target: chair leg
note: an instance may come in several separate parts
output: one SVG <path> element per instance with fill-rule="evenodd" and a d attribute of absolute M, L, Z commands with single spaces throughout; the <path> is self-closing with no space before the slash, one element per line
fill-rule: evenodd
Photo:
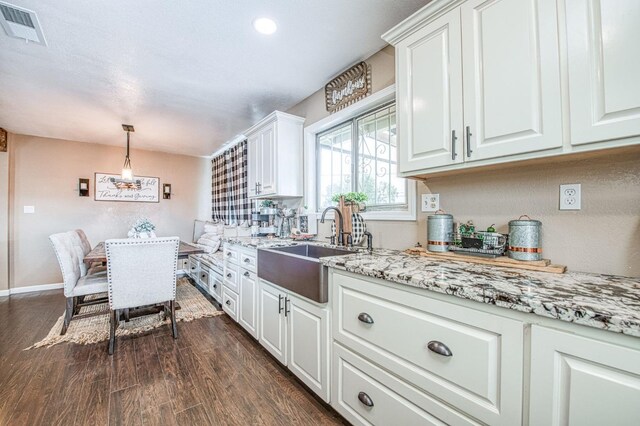
<path fill-rule="evenodd" d="M 170 303 L 171 318 L 172 328 L 173 338 L 176 339 L 178 338 L 177 326 L 176 322 L 175 311 L 175 300 L 171 300 Z"/>
<path fill-rule="evenodd" d="M 118 316 L 117 314 L 117 310 L 111 310 L 110 315 L 110 334 L 108 346 L 108 352 L 110 356 L 114 353 L 115 345 L 115 334 Z"/>
<path fill-rule="evenodd" d="M 67 331 L 70 322 L 72 318 L 74 311 L 75 299 L 74 297 L 70 297 L 66 299 L 66 304 L 65 315 L 63 324 L 61 332 L 61 335 L 65 335 Z"/>
<path fill-rule="evenodd" d="M 80 308 L 79 303 L 81 303 L 82 302 L 84 297 L 82 296 L 78 296 L 80 297 L 74 297 L 73 300 L 73 315 L 77 315 L 79 312 Z"/>
<path fill-rule="evenodd" d="M 129 322 L 130 320 L 130 310 L 129 308 L 125 308 L 124 311 L 124 318 L 125 322 Z"/>

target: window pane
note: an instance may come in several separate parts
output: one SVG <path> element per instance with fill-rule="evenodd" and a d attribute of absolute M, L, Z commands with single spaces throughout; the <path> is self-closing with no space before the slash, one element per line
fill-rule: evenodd
<path fill-rule="evenodd" d="M 317 136 L 318 156 L 318 205 L 321 209 L 332 204 L 331 197 L 337 193 L 343 193 L 352 191 L 353 180 L 352 177 L 352 153 L 353 147 L 352 136 L 352 126 L 351 122 Z"/>
<path fill-rule="evenodd" d="M 367 194 L 369 200 L 366 204 L 370 207 L 386 205 L 402 205 L 407 204 L 407 187 L 406 180 L 397 177 L 397 147 L 395 105 L 377 111 L 357 120 L 358 160 L 358 190 Z"/>

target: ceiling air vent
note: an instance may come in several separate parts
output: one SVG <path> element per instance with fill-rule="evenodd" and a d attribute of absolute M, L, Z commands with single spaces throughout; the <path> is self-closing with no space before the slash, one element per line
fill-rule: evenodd
<path fill-rule="evenodd" d="M 46 45 L 46 41 L 39 23 L 36 13 L 32 11 L 0 1 L 0 23 L 7 34 L 11 37 L 22 39 L 43 45 Z"/>

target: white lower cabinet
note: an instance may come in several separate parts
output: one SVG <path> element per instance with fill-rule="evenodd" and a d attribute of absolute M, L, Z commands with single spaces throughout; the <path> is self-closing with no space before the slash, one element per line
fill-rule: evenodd
<path fill-rule="evenodd" d="M 332 365 L 332 406 L 352 424 L 377 425 L 474 425 L 478 423 L 453 409 L 437 399 L 419 391 L 414 387 L 376 366 L 337 343 L 333 343 Z"/>
<path fill-rule="evenodd" d="M 640 351 L 625 347 L 539 326 L 533 325 L 531 335 L 531 379 L 530 426 L 568 425 L 640 425 Z"/>
<path fill-rule="evenodd" d="M 257 298 L 258 294 L 257 277 L 255 273 L 247 270 L 242 270 L 239 279 L 239 291 L 240 303 L 238 311 L 238 323 L 245 328 L 254 338 L 258 339 L 258 330 L 257 326 L 258 316 L 258 309 Z"/>
<path fill-rule="evenodd" d="M 324 400 L 329 402 L 329 376 L 328 363 L 329 359 L 328 334 L 328 309 L 308 302 L 263 280 L 259 280 L 258 300 L 259 308 L 259 327 L 258 340 L 276 359 L 286 366 L 304 383 Z"/>
<path fill-rule="evenodd" d="M 466 416 L 493 425 L 507 425 L 520 424 L 522 420 L 523 382 L 523 322 L 482 312 L 434 299 L 402 290 L 402 289 L 342 273 L 334 270 L 332 274 L 332 328 L 334 341 L 395 375 L 426 394 L 425 398 L 444 401 L 461 414 L 454 423 L 468 423 Z M 344 415 L 353 415 L 335 393 L 332 402 L 335 409 Z M 374 417 L 367 421 L 376 424 L 388 424 Z M 440 417 L 429 408 L 425 408 L 436 419 Z M 397 405 L 399 415 L 406 412 Z M 339 378 L 339 373 L 334 370 L 334 380 Z"/>

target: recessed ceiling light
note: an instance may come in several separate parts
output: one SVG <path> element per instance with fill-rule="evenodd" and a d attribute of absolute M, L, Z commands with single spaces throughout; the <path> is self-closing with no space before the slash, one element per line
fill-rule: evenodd
<path fill-rule="evenodd" d="M 253 21 L 253 25 L 254 29 L 260 33 L 268 35 L 275 33 L 277 29 L 277 25 L 272 19 L 266 18 L 258 18 Z"/>

